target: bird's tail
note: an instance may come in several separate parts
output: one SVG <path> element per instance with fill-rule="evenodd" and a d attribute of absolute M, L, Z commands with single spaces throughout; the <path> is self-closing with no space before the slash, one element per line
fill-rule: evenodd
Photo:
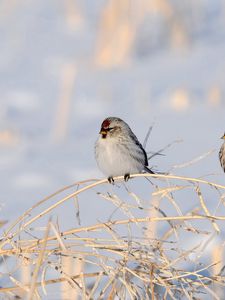
<path fill-rule="evenodd" d="M 146 166 L 145 165 L 144 171 L 151 174 L 158 174 L 165 175 L 169 175 L 169 172 L 158 172 L 160 171 L 154 172 Z"/>
<path fill-rule="evenodd" d="M 148 173 L 153 174 L 155 174 L 153 171 L 146 166 L 145 166 L 144 170 Z"/>

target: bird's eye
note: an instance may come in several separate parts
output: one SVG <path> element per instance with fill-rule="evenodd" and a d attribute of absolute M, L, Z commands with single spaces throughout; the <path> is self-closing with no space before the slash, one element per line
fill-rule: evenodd
<path fill-rule="evenodd" d="M 113 127 L 109 127 L 108 130 L 109 131 L 113 130 L 114 128 Z"/>

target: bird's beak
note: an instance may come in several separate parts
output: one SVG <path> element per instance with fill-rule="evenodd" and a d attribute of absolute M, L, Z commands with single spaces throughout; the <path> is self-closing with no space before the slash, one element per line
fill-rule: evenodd
<path fill-rule="evenodd" d="M 103 140 L 104 139 L 107 137 L 107 130 L 106 130 L 103 128 L 102 127 L 99 133 L 102 135 Z"/>
<path fill-rule="evenodd" d="M 107 131 L 102 128 L 101 129 L 99 133 L 99 134 L 106 135 L 107 135 Z"/>

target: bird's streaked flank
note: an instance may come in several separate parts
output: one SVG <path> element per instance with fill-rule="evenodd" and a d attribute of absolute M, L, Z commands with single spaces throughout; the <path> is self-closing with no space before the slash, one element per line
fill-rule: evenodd
<path fill-rule="evenodd" d="M 223 169 L 225 173 L 225 132 L 224 135 L 220 138 L 224 140 L 224 142 L 221 147 L 219 153 L 219 158 L 221 166 Z"/>

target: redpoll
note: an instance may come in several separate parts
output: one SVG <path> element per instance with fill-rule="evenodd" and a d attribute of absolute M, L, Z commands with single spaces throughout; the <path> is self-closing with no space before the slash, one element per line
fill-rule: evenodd
<path fill-rule="evenodd" d="M 126 182 L 129 179 L 131 174 L 139 173 L 143 171 L 153 174 L 155 173 L 148 168 L 148 162 L 147 155 L 144 149 L 141 144 L 128 125 L 122 119 L 114 117 L 108 117 L 102 123 L 100 131 L 100 135 L 95 145 L 95 155 L 98 166 L 101 171 L 107 176 L 110 183 L 114 182 L 113 177 L 123 175 Z"/>
<path fill-rule="evenodd" d="M 225 173 L 225 141 L 224 142 L 221 147 L 219 153 L 219 157 L 220 163 Z M 224 135 L 220 138 L 224 140 L 225 140 L 225 134 L 224 132 Z"/>

